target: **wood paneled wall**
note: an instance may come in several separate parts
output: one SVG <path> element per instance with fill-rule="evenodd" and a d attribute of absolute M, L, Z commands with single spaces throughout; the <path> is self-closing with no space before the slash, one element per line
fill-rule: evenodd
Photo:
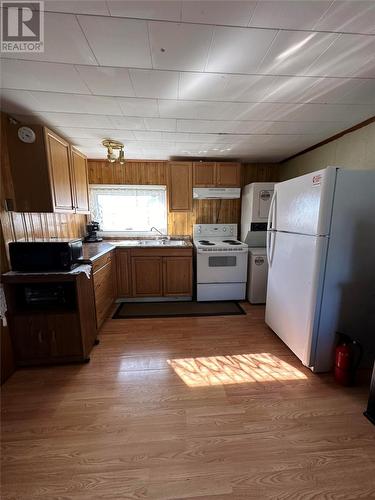
<path fill-rule="evenodd" d="M 168 186 L 167 161 L 127 161 L 125 165 L 111 164 L 104 160 L 89 160 L 89 184 L 136 184 L 141 185 L 145 184 L 162 185 Z M 168 212 L 168 233 L 174 235 L 191 235 L 193 223 L 240 223 L 241 200 L 193 200 L 193 212 Z M 244 185 L 252 182 L 267 181 L 276 181 L 278 176 L 278 167 L 274 164 L 243 164 L 242 183 Z"/>

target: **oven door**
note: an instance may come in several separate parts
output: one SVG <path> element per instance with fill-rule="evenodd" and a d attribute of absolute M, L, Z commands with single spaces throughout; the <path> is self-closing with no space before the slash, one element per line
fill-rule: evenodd
<path fill-rule="evenodd" d="M 197 283 L 237 283 L 246 282 L 247 276 L 248 249 L 244 251 L 211 251 L 199 250 L 197 253 Z"/>

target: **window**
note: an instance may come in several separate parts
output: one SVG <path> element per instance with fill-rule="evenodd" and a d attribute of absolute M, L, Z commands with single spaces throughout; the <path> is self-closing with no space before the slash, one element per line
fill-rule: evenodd
<path fill-rule="evenodd" d="M 126 233 L 150 233 L 151 227 L 155 227 L 163 233 L 167 234 L 167 211 L 166 190 L 166 186 L 151 186 L 147 185 L 143 186 L 125 185 L 90 185 L 90 208 L 92 219 L 99 222 L 100 226 L 102 232 L 110 233 L 114 236 Z"/>

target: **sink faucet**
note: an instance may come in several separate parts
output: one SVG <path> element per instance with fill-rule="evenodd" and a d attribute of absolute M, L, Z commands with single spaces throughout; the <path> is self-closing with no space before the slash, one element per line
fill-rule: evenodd
<path fill-rule="evenodd" d="M 152 232 L 154 230 L 158 232 L 162 238 L 163 239 L 169 239 L 169 236 L 162 233 L 160 230 L 153 226 L 154 227 L 151 227 L 150 231 Z"/>

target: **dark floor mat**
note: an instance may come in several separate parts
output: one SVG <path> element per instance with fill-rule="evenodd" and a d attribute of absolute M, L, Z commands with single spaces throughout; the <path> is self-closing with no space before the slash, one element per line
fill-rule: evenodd
<path fill-rule="evenodd" d="M 211 316 L 234 315 L 239 315 L 246 314 L 239 304 L 233 301 L 196 302 L 194 301 L 177 301 L 175 302 L 131 302 L 121 303 L 115 313 L 113 319 L 165 317 L 174 317 Z"/>

